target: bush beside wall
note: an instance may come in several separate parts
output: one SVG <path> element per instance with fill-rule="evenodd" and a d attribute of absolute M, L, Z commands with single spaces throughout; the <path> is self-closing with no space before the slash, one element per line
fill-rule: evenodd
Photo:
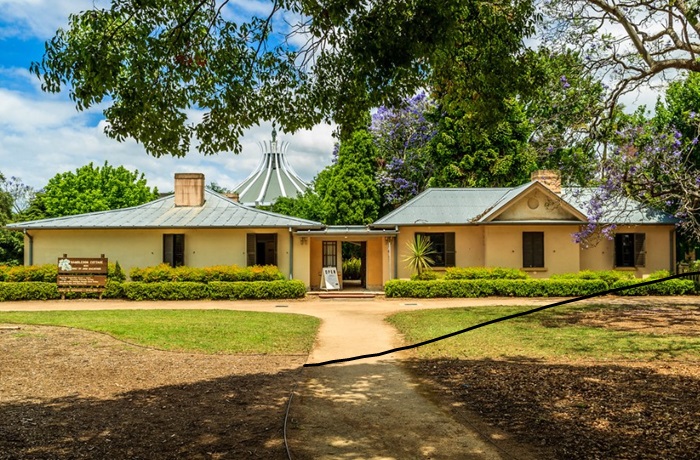
<path fill-rule="evenodd" d="M 0 301 L 31 300 L 47 300 L 60 298 L 56 283 L 29 281 L 27 282 L 0 282 Z"/>
<path fill-rule="evenodd" d="M 385 284 L 385 293 L 387 297 L 415 297 L 420 298 L 443 297 L 447 298 L 458 297 L 513 296 L 518 297 L 565 297 L 585 295 L 605 290 L 607 286 L 602 280 L 563 280 L 529 279 L 522 280 L 514 279 L 480 279 L 478 280 L 446 280 L 424 281 L 391 280 Z"/>
<path fill-rule="evenodd" d="M 272 265 L 243 267 L 232 265 L 213 266 L 202 268 L 182 266 L 174 268 L 166 264 L 160 264 L 156 266 L 143 268 L 133 268 L 130 272 L 131 281 L 150 283 L 165 282 L 201 282 L 224 281 L 228 282 L 245 281 L 266 281 L 285 280 L 284 276 L 277 267 Z"/>
<path fill-rule="evenodd" d="M 450 267 L 446 269 L 444 278 L 448 280 L 467 279 L 528 279 L 529 275 L 521 270 L 517 269 L 498 267 Z"/>

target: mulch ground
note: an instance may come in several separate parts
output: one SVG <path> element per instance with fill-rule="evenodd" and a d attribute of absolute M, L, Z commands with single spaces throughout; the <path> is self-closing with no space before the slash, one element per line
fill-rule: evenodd
<path fill-rule="evenodd" d="M 286 458 L 281 428 L 288 396 L 298 377 L 298 369 L 305 357 L 293 356 L 218 356 L 165 352 L 128 345 L 101 334 L 66 328 L 22 326 L 20 330 L 0 330 L 0 459 L 171 459 L 176 458 L 199 459 Z"/>
<path fill-rule="evenodd" d="M 458 417 L 490 433 L 492 428 L 498 429 L 516 442 L 526 443 L 542 450 L 542 457 L 561 459 L 696 459 L 700 452 L 700 361 L 681 360 L 640 362 L 636 361 L 564 361 L 550 362 L 512 359 L 506 360 L 437 360 L 410 360 L 407 365 L 433 394 Z M 696 307 L 670 306 L 640 309 L 632 307 L 617 310 L 615 314 L 581 313 L 565 320 L 570 323 L 578 322 L 600 327 L 657 334 L 676 334 L 694 337 L 700 336 L 700 310 Z"/>

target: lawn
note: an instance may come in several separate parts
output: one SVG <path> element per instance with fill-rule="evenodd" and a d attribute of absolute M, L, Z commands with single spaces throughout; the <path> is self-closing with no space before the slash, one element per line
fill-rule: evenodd
<path fill-rule="evenodd" d="M 449 358 L 472 359 L 526 358 L 552 360 L 563 359 L 568 360 L 594 358 L 598 360 L 634 359 L 639 360 L 672 359 L 697 359 L 700 355 L 700 336 L 670 326 L 679 323 L 678 315 L 684 315 L 684 311 L 648 310 L 648 317 L 640 317 L 640 312 L 623 306 L 603 305 L 561 307 L 494 324 L 419 348 L 417 352 L 420 358 Z M 416 343 L 447 334 L 490 320 L 527 310 L 532 307 L 506 307 L 502 306 L 404 312 L 393 315 L 388 320 L 404 335 L 407 343 Z M 670 325 L 664 329 L 661 320 L 670 314 L 674 317 L 666 320 Z"/>
<path fill-rule="evenodd" d="M 311 349 L 320 321 L 316 318 L 303 315 L 260 312 L 244 312 L 221 310 L 111 310 L 103 311 L 8 312 L 0 312 L 0 323 L 63 326 L 105 333 L 120 340 L 139 345 L 163 350 L 215 354 L 272 354 L 276 355 L 307 354 Z"/>

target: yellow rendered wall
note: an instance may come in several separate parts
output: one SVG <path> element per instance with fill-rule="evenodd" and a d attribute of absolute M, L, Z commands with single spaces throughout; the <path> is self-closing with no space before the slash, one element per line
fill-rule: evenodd
<path fill-rule="evenodd" d="M 383 237 L 376 237 L 367 240 L 366 245 L 366 259 L 367 263 L 366 272 L 366 284 L 368 289 L 382 289 L 384 282 L 383 276 L 384 270 L 384 265 L 386 258 L 385 246 Z"/>
<path fill-rule="evenodd" d="M 485 262 L 484 259 L 484 226 L 411 226 L 409 227 L 401 227 L 398 235 L 396 248 L 398 259 L 398 272 L 396 278 L 409 278 L 412 274 L 410 269 L 404 260 L 410 253 L 407 245 L 415 240 L 415 233 L 438 233 L 455 232 L 455 260 L 456 266 L 464 267 L 471 266 L 483 266 Z M 444 270 L 445 269 L 437 266 L 436 271 Z"/>
<path fill-rule="evenodd" d="M 127 274 L 132 267 L 145 267 L 160 264 L 163 259 L 163 250 L 162 234 L 185 234 L 185 262 L 187 266 L 202 267 L 220 264 L 246 266 L 246 233 L 264 234 L 277 233 L 277 264 L 281 272 L 288 276 L 290 265 L 290 234 L 288 230 L 250 229 L 179 229 L 157 230 L 126 230 L 32 230 L 28 232 L 33 238 L 33 264 L 56 264 L 57 258 L 65 254 L 72 257 L 98 257 L 103 253 L 112 262 L 118 261 Z M 308 272 L 304 258 L 309 258 L 302 245 L 295 257 L 301 274 Z M 25 263 L 29 263 L 29 239 L 25 236 Z M 297 279 L 307 280 L 308 275 Z"/>
<path fill-rule="evenodd" d="M 617 270 L 632 271 L 638 277 L 664 269 L 674 272 L 675 246 L 673 239 L 674 226 L 664 225 L 640 225 L 636 226 L 620 226 L 615 230 L 619 233 L 645 233 L 646 267 L 628 268 L 621 268 Z M 603 237 L 596 245 L 588 248 L 581 248 L 581 270 L 609 270 L 614 268 L 614 260 L 615 254 L 614 241 Z"/>
<path fill-rule="evenodd" d="M 580 251 L 577 243 L 573 242 L 572 234 L 579 230 L 578 226 L 572 225 L 493 225 L 485 227 L 485 267 L 496 267 L 522 268 L 522 232 L 544 232 L 544 256 L 545 270 L 526 269 L 532 277 L 539 278 L 545 278 L 555 274 L 579 271 L 580 261 Z"/>

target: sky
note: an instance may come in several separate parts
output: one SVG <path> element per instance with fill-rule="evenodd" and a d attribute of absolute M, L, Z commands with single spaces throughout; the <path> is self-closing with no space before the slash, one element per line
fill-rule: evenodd
<path fill-rule="evenodd" d="M 181 172 L 204 172 L 207 184 L 214 182 L 221 186 L 232 189 L 246 178 L 258 165 L 262 154 L 258 143 L 270 139 L 272 124 L 263 124 L 246 131 L 241 141 L 243 153 L 222 152 L 213 156 L 205 156 L 193 151 L 183 158 L 165 156 L 155 158 L 147 154 L 141 145 L 132 140 L 121 142 L 109 138 L 103 133 L 104 121 L 100 107 L 79 113 L 65 91 L 57 94 L 42 93 L 39 79 L 30 74 L 28 69 L 32 61 L 41 61 L 45 41 L 50 40 L 58 27 L 67 27 L 69 14 L 92 8 L 94 3 L 105 4 L 100 0 L 0 0 L 0 171 L 6 178 L 17 176 L 27 185 L 40 189 L 57 173 L 74 170 L 91 162 L 97 165 L 108 163 L 144 173 L 149 185 L 165 192 L 173 190 L 173 174 Z M 308 182 L 322 169 L 331 163 L 334 140 L 332 136 L 333 126 L 319 125 L 312 129 L 291 134 L 279 132 L 277 138 L 288 143 L 287 159 L 297 173 Z M 243 17 L 269 10 L 269 1 L 239 0 L 235 13 Z"/>

